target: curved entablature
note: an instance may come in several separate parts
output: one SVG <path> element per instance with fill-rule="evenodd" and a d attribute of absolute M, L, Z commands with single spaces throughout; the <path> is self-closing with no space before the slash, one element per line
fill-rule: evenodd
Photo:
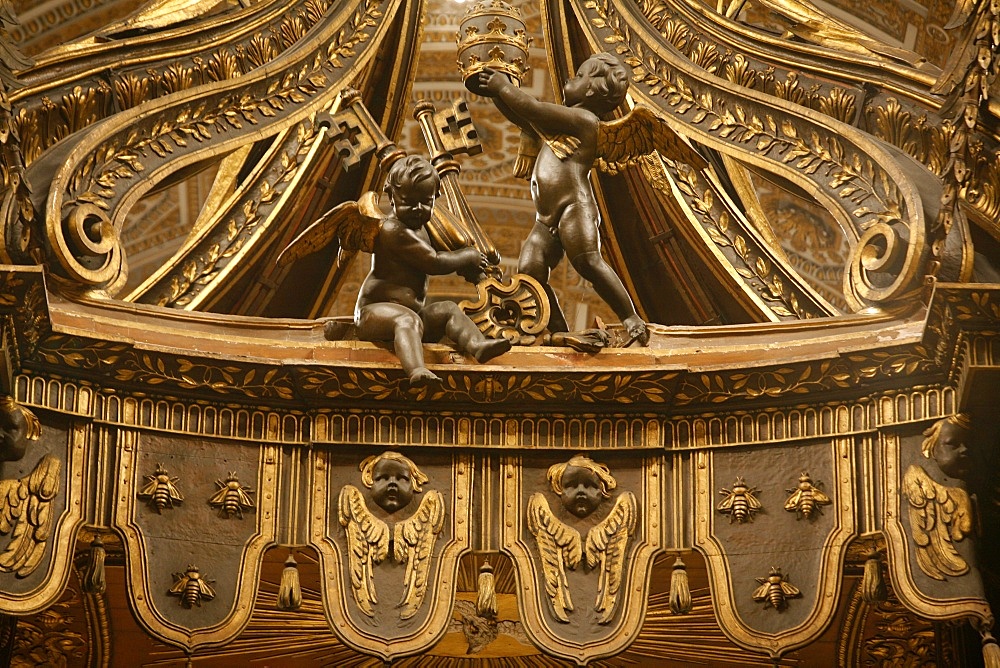
<path fill-rule="evenodd" d="M 160 98 L 123 112 L 68 140 L 33 164 L 29 174 L 38 174 L 37 183 L 50 183 L 48 190 L 36 193 L 38 199 L 45 198 L 45 246 L 54 271 L 76 286 L 113 293 L 124 283 L 127 267 L 118 235 L 133 204 L 150 189 L 182 169 L 291 128 L 328 107 L 346 84 L 351 81 L 372 58 L 400 3 L 369 1 L 327 7 L 327 11 L 314 28 L 311 41 L 288 50 L 271 63 L 243 76 Z"/>
<path fill-rule="evenodd" d="M 332 6 L 331 2 L 263 0 L 247 7 L 205 17 L 176 27 L 164 26 L 152 31 L 91 36 L 54 48 L 39 55 L 34 66 L 18 75 L 26 86 L 12 96 L 25 159 L 29 164 L 60 139 L 114 114 L 159 97 L 197 86 L 239 77 L 270 62 L 301 41 L 323 16 L 317 9 Z"/>
<path fill-rule="evenodd" d="M 853 309 L 911 299 L 926 274 L 936 272 L 931 262 L 943 241 L 945 230 L 926 215 L 920 192 L 897 158 L 866 134 L 812 111 L 757 92 L 727 85 L 681 56 L 653 30 L 630 2 L 591 2 L 574 7 L 594 49 L 612 46 L 634 68 L 633 79 L 638 97 L 647 99 L 673 120 L 682 123 L 685 133 L 710 147 L 785 177 L 828 207 L 851 240 L 852 254 L 844 275 L 845 295 Z M 929 194 L 930 206 L 937 204 L 933 194 Z"/>
<path fill-rule="evenodd" d="M 564 411 L 577 404 L 612 413 L 656 406 L 677 415 L 757 406 L 760 401 L 785 398 L 803 402 L 832 393 L 859 393 L 864 396 L 897 386 L 900 377 L 915 385 L 950 384 L 961 369 L 949 367 L 939 353 L 963 344 L 951 311 L 965 314 L 961 327 L 988 327 L 994 295 L 992 288 L 950 286 L 935 297 L 930 311 L 898 315 L 860 315 L 835 319 L 720 327 L 653 327 L 649 348 L 610 349 L 595 356 L 555 347 L 515 347 L 495 364 L 478 365 L 452 354 L 447 346 L 428 347 L 427 362 L 445 376 L 441 388 L 410 388 L 391 351 L 365 342 L 324 340 L 325 321 L 225 316 L 101 300 L 70 301 L 46 292 L 39 269 L 9 267 L 0 284 L 10 295 L 12 363 L 34 375 L 87 382 L 97 388 L 142 387 L 149 396 L 176 396 L 292 412 L 349 408 L 361 401 L 378 401 L 388 408 L 421 406 L 481 409 L 485 406 L 508 407 L 531 404 L 538 410 Z"/>

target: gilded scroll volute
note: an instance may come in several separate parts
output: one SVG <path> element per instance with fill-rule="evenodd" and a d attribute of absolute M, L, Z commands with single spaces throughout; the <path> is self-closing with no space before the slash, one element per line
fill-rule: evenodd
<path fill-rule="evenodd" d="M 900 300 L 920 286 L 925 273 L 934 273 L 931 249 L 947 232 L 925 216 L 923 200 L 911 173 L 922 168 L 899 159 L 866 134 L 809 110 L 753 90 L 720 85 L 695 64 L 673 52 L 660 36 L 650 32 L 632 6 L 612 0 L 588 3 L 579 10 L 594 45 L 615 43 L 622 58 L 633 67 L 636 99 L 654 104 L 671 119 L 681 123 L 686 134 L 701 143 L 784 177 L 813 194 L 838 220 L 852 243 L 851 262 L 844 275 L 845 296 L 854 309 Z M 940 198 L 928 191 L 928 208 L 936 210 Z"/>
<path fill-rule="evenodd" d="M 181 170 L 201 161 L 219 157 L 239 146 L 283 132 L 330 105 L 345 82 L 367 62 L 397 5 L 393 0 L 382 3 L 370 0 L 357 2 L 351 12 L 328 9 L 314 29 L 329 36 L 329 40 L 317 38 L 313 49 L 290 50 L 279 67 L 254 69 L 239 78 L 221 80 L 198 88 L 197 95 L 161 97 L 120 113 L 86 129 L 69 140 L 59 157 L 47 152 L 31 165 L 28 175 L 50 185 L 38 198 L 45 201 L 44 227 L 50 266 L 72 286 L 114 294 L 126 281 L 127 265 L 119 236 L 131 207 L 144 193 Z"/>

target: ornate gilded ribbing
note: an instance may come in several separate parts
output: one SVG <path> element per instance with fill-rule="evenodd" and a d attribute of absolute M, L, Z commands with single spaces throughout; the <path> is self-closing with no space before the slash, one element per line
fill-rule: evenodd
<path fill-rule="evenodd" d="M 18 127 L 26 133 L 25 158 L 29 164 L 59 139 L 114 114 L 165 95 L 243 75 L 272 61 L 300 41 L 306 32 L 318 23 L 333 4 L 330 0 L 261 0 L 250 10 L 200 18 L 181 31 L 174 30 L 165 36 L 163 29 L 102 41 L 72 45 L 65 51 L 41 54 L 35 67 L 24 73 L 28 85 L 16 95 Z M 110 75 L 104 70 L 111 65 L 115 66 Z"/>
<path fill-rule="evenodd" d="M 579 10 L 592 30 L 591 41 L 615 49 L 634 69 L 633 78 L 639 91 L 672 118 L 684 123 L 686 133 L 704 143 L 783 176 L 814 194 L 853 235 L 851 261 L 844 277 L 846 297 L 854 307 L 900 300 L 918 287 L 925 273 L 931 272 L 929 247 L 931 227 L 925 219 L 918 189 L 893 158 L 863 134 L 821 116 L 745 88 L 737 94 L 732 87 L 721 86 L 685 58 L 680 57 L 659 37 L 643 29 L 627 3 L 595 0 Z"/>
<path fill-rule="evenodd" d="M 74 142 L 67 160 L 56 170 L 49 191 L 46 233 L 58 270 L 72 282 L 113 292 L 123 283 L 127 269 L 118 237 L 127 212 L 136 199 L 171 172 L 264 135 L 274 135 L 308 117 L 332 101 L 343 78 L 352 76 L 372 53 L 372 38 L 387 25 L 384 14 L 394 12 L 395 2 L 381 3 L 370 0 L 358 3 L 353 11 L 329 12 L 315 29 L 329 35 L 317 49 L 290 51 L 283 68 L 275 73 L 257 70 L 235 80 L 202 88 L 200 94 L 177 99 L 168 97 L 120 114 L 93 128 Z"/>

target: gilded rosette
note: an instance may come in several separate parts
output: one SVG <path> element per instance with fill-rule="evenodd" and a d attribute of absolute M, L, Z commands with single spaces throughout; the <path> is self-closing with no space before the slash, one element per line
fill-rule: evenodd
<path fill-rule="evenodd" d="M 517 8 L 501 0 L 485 0 L 472 7 L 462 20 L 457 38 L 458 54 L 458 66 L 467 85 L 473 92 L 480 93 L 469 83 L 472 77 L 487 68 L 506 74 L 515 85 L 519 85 L 524 75 L 529 69 L 527 62 L 528 51 L 532 38 L 527 35 L 525 25 Z"/>

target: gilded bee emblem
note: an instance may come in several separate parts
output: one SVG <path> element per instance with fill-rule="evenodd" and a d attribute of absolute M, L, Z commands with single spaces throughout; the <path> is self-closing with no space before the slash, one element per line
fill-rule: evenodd
<path fill-rule="evenodd" d="M 719 492 L 725 497 L 718 505 L 717 509 L 721 512 L 730 516 L 730 524 L 734 521 L 741 523 L 752 521 L 755 513 L 761 510 L 762 506 L 755 494 L 759 493 L 759 489 L 748 486 L 742 476 L 737 476 L 731 490 L 724 488 Z"/>
<path fill-rule="evenodd" d="M 784 504 L 785 511 L 796 512 L 797 518 L 811 519 L 816 514 L 822 514 L 821 506 L 829 505 L 833 502 L 822 490 L 815 486 L 808 472 L 803 472 L 799 478 L 796 488 L 785 490 L 791 494 Z"/>
<path fill-rule="evenodd" d="M 174 573 L 175 582 L 167 593 L 180 597 L 179 604 L 186 608 L 190 608 L 195 605 L 201 606 L 201 600 L 212 600 L 216 594 L 210 585 L 213 581 L 202 577 L 197 566 L 189 565 L 184 573 Z"/>
<path fill-rule="evenodd" d="M 172 508 L 175 503 L 183 502 L 183 497 L 176 485 L 180 478 L 170 476 L 160 463 L 152 475 L 144 475 L 146 484 L 137 494 L 138 498 L 146 500 L 151 508 L 155 509 L 159 515 L 164 508 Z"/>
<path fill-rule="evenodd" d="M 753 592 L 753 600 L 765 602 L 765 609 L 770 606 L 781 612 L 787 605 L 787 599 L 801 596 L 801 590 L 787 582 L 779 569 L 772 567 L 769 574 L 766 578 L 754 578 L 762 585 Z"/>
<path fill-rule="evenodd" d="M 241 485 L 235 472 L 230 472 L 226 480 L 216 480 L 218 490 L 208 502 L 212 506 L 219 509 L 219 516 L 225 518 L 231 518 L 236 515 L 242 520 L 244 510 L 253 510 L 255 505 L 251 495 L 253 490 Z"/>

